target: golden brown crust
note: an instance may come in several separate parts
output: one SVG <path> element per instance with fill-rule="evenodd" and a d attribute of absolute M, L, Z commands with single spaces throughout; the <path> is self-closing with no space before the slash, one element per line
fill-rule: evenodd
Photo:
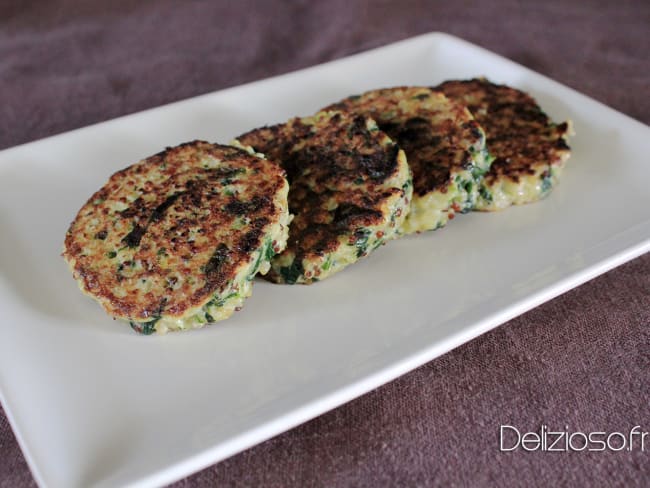
<path fill-rule="evenodd" d="M 270 225 L 279 219 L 282 209 L 275 199 L 286 184 L 284 171 L 275 163 L 251 155 L 240 149 L 196 140 L 164 151 L 117 172 L 81 209 L 67 232 L 63 253 L 82 289 L 97 299 L 110 315 L 139 322 L 160 315 L 180 317 L 190 310 L 203 305 L 216 293 L 224 289 L 242 267 L 251 260 L 251 252 L 260 247 Z"/>
<path fill-rule="evenodd" d="M 570 130 L 568 122 L 555 125 L 542 110 L 533 98 L 526 93 L 508 86 L 495 84 L 483 79 L 451 80 L 434 87 L 448 97 L 465 104 L 486 132 L 489 152 L 496 158 L 485 178 L 485 184 L 490 185 L 499 179 L 507 178 L 517 183 L 520 178 L 538 174 L 540 165 L 552 166 L 562 165 L 569 155 L 570 149 L 566 142 L 566 137 Z"/>

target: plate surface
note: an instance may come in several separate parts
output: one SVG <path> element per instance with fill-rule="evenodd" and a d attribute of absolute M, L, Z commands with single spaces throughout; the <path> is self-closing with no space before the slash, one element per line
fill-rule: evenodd
<path fill-rule="evenodd" d="M 279 433 L 381 385 L 549 299 L 650 249 L 650 164 L 650 128 L 576 92 L 501 57 L 451 36 L 433 33 L 301 71 L 183 101 L 3 151 L 0 160 L 0 398 L 38 483 L 52 487 L 139 485 L 148 487 L 173 481 Z M 333 278 L 311 286 L 278 286 L 259 281 L 243 310 L 225 322 L 198 331 L 150 337 L 137 336 L 126 324 L 113 322 L 93 301 L 81 295 L 59 254 L 65 231 L 80 206 L 114 172 L 167 146 L 198 138 L 222 142 L 250 128 L 309 113 L 337 99 L 372 88 L 405 84 L 433 85 L 450 78 L 468 78 L 481 74 L 532 93 L 554 120 L 573 119 L 577 134 L 570 142 L 574 152 L 558 188 L 543 202 L 494 214 L 471 214 L 457 218 L 443 230 L 393 242 Z"/>

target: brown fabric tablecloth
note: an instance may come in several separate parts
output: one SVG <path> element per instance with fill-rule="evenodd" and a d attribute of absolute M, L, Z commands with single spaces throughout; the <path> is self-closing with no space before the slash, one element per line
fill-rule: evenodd
<path fill-rule="evenodd" d="M 446 31 L 488 48 L 570 86 L 646 123 L 650 123 L 650 4 L 647 0 L 574 2 L 557 1 L 359 2 L 353 0 L 282 2 L 172 1 L 4 0 L 0 2 L 0 147 L 7 147 L 176 100 L 319 63 L 429 31 Z M 645 255 L 576 289 L 423 366 L 397 380 L 316 419 L 179 482 L 176 486 L 450 486 L 650 486 L 650 437 L 645 451 L 560 453 L 540 452 L 499 452 L 499 425 L 510 424 L 532 432 L 542 425 L 573 431 L 627 431 L 637 424 L 650 431 L 650 255 Z M 21 487 L 35 484 L 5 417 L 0 410 L 0 487 Z"/>

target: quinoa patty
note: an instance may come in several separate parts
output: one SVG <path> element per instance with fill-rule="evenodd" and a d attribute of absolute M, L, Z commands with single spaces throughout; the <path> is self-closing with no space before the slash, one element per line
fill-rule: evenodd
<path fill-rule="evenodd" d="M 239 137 L 240 142 L 281 163 L 286 170 L 290 184 L 289 201 L 290 212 L 296 216 L 291 224 L 287 249 L 272 260 L 268 279 L 278 283 L 309 283 L 324 279 L 371 252 L 386 241 L 396 237 L 407 213 L 412 193 L 411 175 L 404 154 L 388 136 L 379 130 L 373 120 L 359 115 L 330 111 L 320 112 L 312 117 L 294 118 L 286 123 L 253 130 Z"/>
<path fill-rule="evenodd" d="M 489 167 L 491 159 L 485 148 L 485 134 L 480 126 L 464 106 L 448 99 L 442 94 L 425 87 L 396 87 L 369 91 L 361 95 L 351 96 L 329 107 L 359 113 L 375 119 L 380 129 L 388 134 L 405 151 L 413 176 L 413 200 L 410 213 L 402 226 L 406 233 L 437 229 L 443 226 L 458 212 L 466 212 L 474 208 L 478 195 L 478 182 Z"/>
<path fill-rule="evenodd" d="M 252 278 L 258 271 L 265 272 L 271 257 L 285 248 L 289 219 L 287 202 L 288 186 L 284 172 L 277 164 L 233 147 L 194 141 L 161 152 L 116 173 L 83 206 L 70 226 L 65 239 L 63 255 L 82 291 L 96 299 L 111 316 L 129 321 L 135 330 L 147 334 L 171 330 L 195 328 L 229 317 L 251 293 Z"/>
<path fill-rule="evenodd" d="M 505 208 L 513 204 L 525 204 L 544 198 L 558 182 L 565 163 L 571 152 L 566 140 L 571 131 L 571 122 L 553 123 L 529 94 L 508 86 L 495 84 L 482 79 L 446 81 L 433 89 L 441 91 L 450 98 L 465 104 L 486 131 L 489 152 L 496 158 L 481 184 L 477 210 L 491 211 Z"/>

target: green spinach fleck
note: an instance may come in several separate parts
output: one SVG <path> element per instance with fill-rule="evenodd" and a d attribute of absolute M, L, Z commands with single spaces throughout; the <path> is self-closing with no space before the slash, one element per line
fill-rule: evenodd
<path fill-rule="evenodd" d="M 295 259 L 290 266 L 280 267 L 280 273 L 282 277 L 287 284 L 292 284 L 296 283 L 300 276 L 304 273 L 304 269 L 301 261 Z"/>
<path fill-rule="evenodd" d="M 138 322 L 130 321 L 131 327 L 137 332 L 144 335 L 150 335 L 154 333 L 156 329 L 155 328 L 156 323 L 160 320 L 161 316 L 156 316 L 153 320 L 146 322 Z"/>
<path fill-rule="evenodd" d="M 550 173 L 542 175 L 541 190 L 542 194 L 549 192 L 551 189 L 553 184 L 552 179 L 552 177 Z"/>
<path fill-rule="evenodd" d="M 487 202 L 489 203 L 493 201 L 493 198 L 491 193 L 486 187 L 482 186 L 479 189 L 479 193 L 482 198 Z"/>
<path fill-rule="evenodd" d="M 356 254 L 359 259 L 366 252 L 368 245 L 368 239 L 371 232 L 367 229 L 362 228 L 355 231 L 353 245 L 358 249 Z"/>

